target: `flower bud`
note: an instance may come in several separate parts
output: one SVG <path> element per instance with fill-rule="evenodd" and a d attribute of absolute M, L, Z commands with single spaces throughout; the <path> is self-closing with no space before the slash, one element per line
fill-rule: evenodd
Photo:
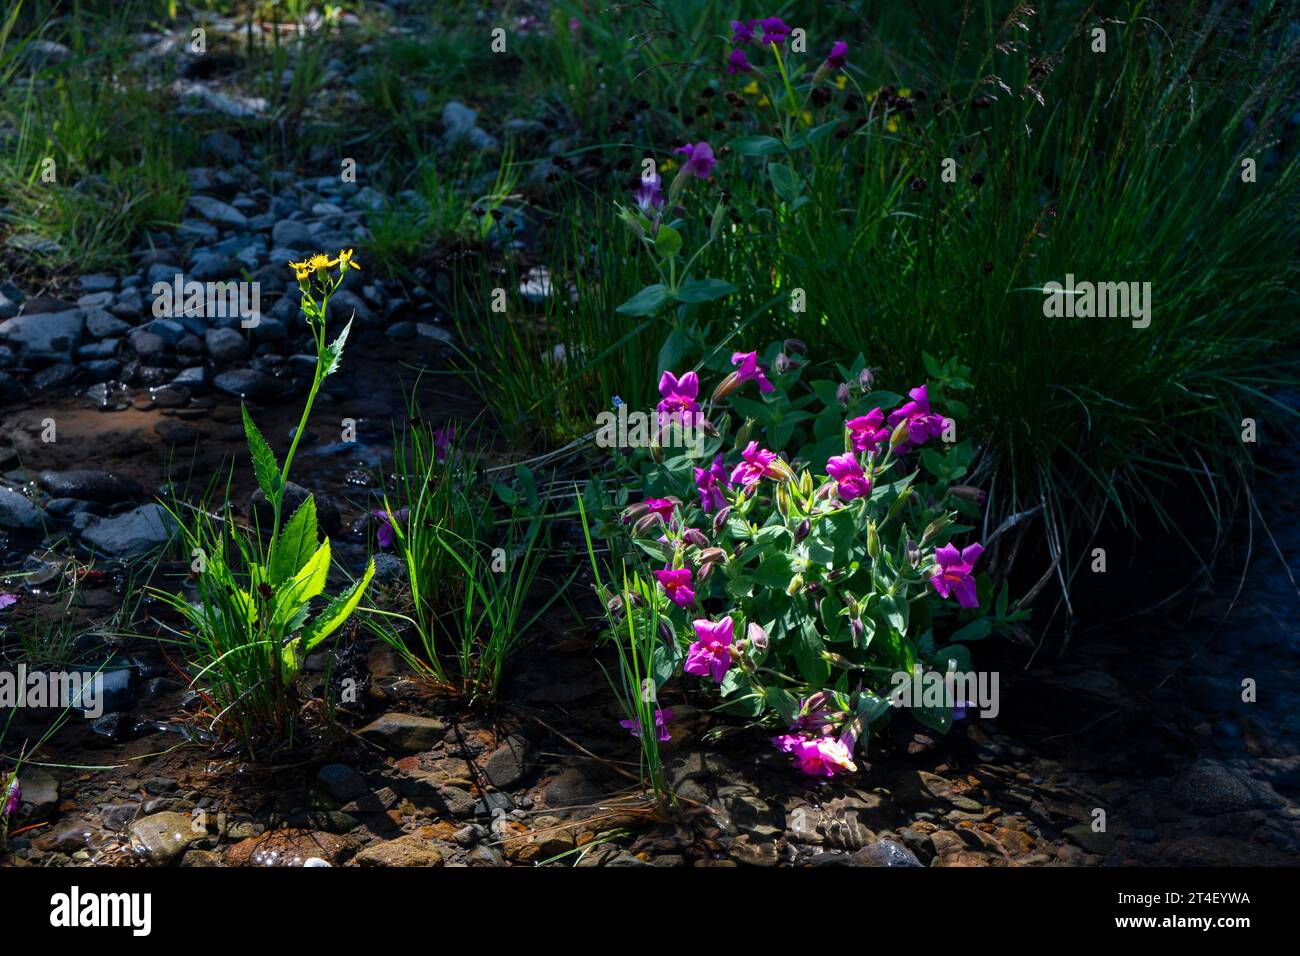
<path fill-rule="evenodd" d="M 921 560 L 921 552 L 919 548 L 913 540 L 909 538 L 906 545 L 906 552 L 907 558 L 911 567 L 915 568 L 919 567 Z"/>
<path fill-rule="evenodd" d="M 785 592 L 787 596 L 795 596 L 803 586 L 804 580 L 802 573 L 796 573 L 787 587 Z"/>
<path fill-rule="evenodd" d="M 709 232 L 710 240 L 716 240 L 725 222 L 726 205 L 725 201 L 720 200 L 715 208 L 711 221 Z"/>
<path fill-rule="evenodd" d="M 981 506 L 985 503 L 987 496 L 983 490 L 969 485 L 955 485 L 950 487 L 949 493 L 956 497 L 961 499 L 975 502 Z"/>
<path fill-rule="evenodd" d="M 805 499 L 810 498 L 814 490 L 814 486 L 811 473 L 805 469 L 801 474 L 799 480 L 799 492 Z"/>
<path fill-rule="evenodd" d="M 860 642 L 865 632 L 865 628 L 861 617 L 855 616 L 850 619 L 850 629 L 852 638 L 855 645 Z"/>
<path fill-rule="evenodd" d="M 804 518 L 796 527 L 793 536 L 796 544 L 802 542 L 809 534 L 811 526 L 808 518 Z"/>
<path fill-rule="evenodd" d="M 610 615 L 618 616 L 623 612 L 623 601 L 620 595 L 615 595 L 606 602 L 606 608 Z"/>
<path fill-rule="evenodd" d="M 906 443 L 909 438 L 908 420 L 903 420 L 896 427 L 890 437 L 889 444 L 890 449 L 893 450 Z"/>
<path fill-rule="evenodd" d="M 738 451 L 743 450 L 748 444 L 754 428 L 754 420 L 747 417 L 736 435 L 735 448 Z"/>
<path fill-rule="evenodd" d="M 700 548 L 705 548 L 708 544 L 708 538 L 696 528 L 689 528 L 683 534 L 683 538 L 690 543 Z"/>
<path fill-rule="evenodd" d="M 873 561 L 879 560 L 881 551 L 881 546 L 876 525 L 874 520 L 870 520 L 867 525 L 867 546 L 868 552 Z"/>
<path fill-rule="evenodd" d="M 806 355 L 807 351 L 807 345 L 802 340 L 795 338 L 789 338 L 783 341 L 783 350 L 789 353 L 800 356 Z"/>
<path fill-rule="evenodd" d="M 836 397 L 837 401 L 841 406 L 846 408 L 849 402 L 850 396 L 850 387 L 847 383 L 843 383 L 837 388 Z"/>
<path fill-rule="evenodd" d="M 776 356 L 774 363 L 774 368 L 777 374 L 785 374 L 791 369 L 791 362 L 788 356 L 783 351 Z"/>
<path fill-rule="evenodd" d="M 864 368 L 859 374 L 858 383 L 860 390 L 865 393 L 870 391 L 874 383 L 875 377 L 875 369 L 869 368 Z"/>
<path fill-rule="evenodd" d="M 764 652 L 768 649 L 770 641 L 768 634 L 761 626 L 754 622 L 750 622 L 747 626 L 746 635 L 751 647 L 760 653 Z"/>
<path fill-rule="evenodd" d="M 777 457 L 768 467 L 768 471 L 774 479 L 780 482 L 791 482 L 795 480 L 795 476 L 789 465 L 784 459 Z"/>
<path fill-rule="evenodd" d="M 629 506 L 622 512 L 622 519 L 625 523 L 640 517 L 646 513 L 648 509 L 647 503 L 643 501 Z"/>
<path fill-rule="evenodd" d="M 791 507 L 790 498 L 785 484 L 778 484 L 776 491 L 776 508 L 782 517 L 788 519 L 790 515 Z"/>
<path fill-rule="evenodd" d="M 696 575 L 696 581 L 701 582 L 707 581 L 709 577 L 710 577 L 715 566 L 713 563 L 706 563 L 700 567 Z"/>
<path fill-rule="evenodd" d="M 670 623 L 665 617 L 658 617 L 658 629 L 661 636 L 670 646 L 676 640 Z"/>
<path fill-rule="evenodd" d="M 713 393 L 711 401 L 716 403 L 724 399 L 737 390 L 741 383 L 739 373 L 733 371 L 717 385 Z"/>
<path fill-rule="evenodd" d="M 633 534 L 636 536 L 643 536 L 657 525 L 663 525 L 663 517 L 657 512 L 653 512 L 642 516 L 633 526 Z"/>
<path fill-rule="evenodd" d="M 725 561 L 727 556 L 724 549 L 717 547 L 703 548 L 697 555 L 697 561 L 701 566 L 712 563 Z"/>
<path fill-rule="evenodd" d="M 936 518 L 926 527 L 921 540 L 921 545 L 923 546 L 941 533 L 946 527 L 952 523 L 951 519 L 946 513 Z"/>
<path fill-rule="evenodd" d="M 718 511 L 714 517 L 712 526 L 715 536 L 720 534 L 722 530 L 725 526 L 731 510 L 731 506 L 726 506 Z"/>

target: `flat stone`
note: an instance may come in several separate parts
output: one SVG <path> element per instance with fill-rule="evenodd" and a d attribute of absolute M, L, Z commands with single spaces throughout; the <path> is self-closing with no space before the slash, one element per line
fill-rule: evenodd
<path fill-rule="evenodd" d="M 441 850 L 430 840 L 418 834 L 409 834 L 399 838 L 370 846 L 358 853 L 354 861 L 357 865 L 366 867 L 383 866 L 408 867 L 429 867 L 442 865 L 443 857 Z"/>
<path fill-rule="evenodd" d="M 141 498 L 144 493 L 143 487 L 133 479 L 102 470 L 88 469 L 42 472 L 39 477 L 40 485 L 53 497 L 74 498 L 108 504 Z"/>
<path fill-rule="evenodd" d="M 42 514 L 40 509 L 23 495 L 7 488 L 0 487 L 0 527 L 15 529 L 31 530 L 40 526 Z"/>
<path fill-rule="evenodd" d="M 161 504 L 151 503 L 110 518 L 100 518 L 81 531 L 83 541 L 111 557 L 136 557 L 166 544 L 175 532 L 175 521 Z"/>
<path fill-rule="evenodd" d="M 334 866 L 350 858 L 358 847 L 357 841 L 351 837 L 319 831 L 290 828 L 250 837 L 228 848 L 225 855 L 227 866 L 249 866 L 290 867 L 303 866 L 309 858 L 322 859 Z"/>
<path fill-rule="evenodd" d="M 233 206 L 218 199 L 200 194 L 192 194 L 188 200 L 188 205 L 209 222 L 218 225 L 241 229 L 246 228 L 248 224 L 247 217 Z"/>
<path fill-rule="evenodd" d="M 141 818 L 131 825 L 128 832 L 133 853 L 158 865 L 169 865 L 181 856 L 191 843 L 204 839 L 207 835 L 206 829 L 198 825 L 190 815 L 171 811 L 166 811 Z"/>
<path fill-rule="evenodd" d="M 76 349 L 80 344 L 84 326 L 84 313 L 77 308 L 64 311 L 49 313 L 25 314 L 0 322 L 0 339 L 19 347 L 26 362 L 40 364 L 71 361 Z"/>
<path fill-rule="evenodd" d="M 362 735 L 375 740 L 396 751 L 415 752 L 430 749 L 442 740 L 446 732 L 446 724 L 438 719 L 397 712 L 389 712 L 358 731 Z"/>

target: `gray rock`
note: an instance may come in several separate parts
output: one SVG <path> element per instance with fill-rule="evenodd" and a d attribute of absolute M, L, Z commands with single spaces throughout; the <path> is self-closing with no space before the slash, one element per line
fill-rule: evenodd
<path fill-rule="evenodd" d="M 1256 780 L 1219 762 L 1203 758 L 1176 781 L 1173 790 L 1174 800 L 1180 805 L 1197 813 L 1208 814 L 1229 813 L 1257 808 L 1281 806 L 1284 802 L 1268 784 Z"/>
<path fill-rule="evenodd" d="M 26 314 L 0 322 L 0 339 L 20 347 L 25 362 L 45 364 L 71 360 L 76 349 L 80 343 L 84 326 L 84 314 L 78 308 L 64 311 L 48 313 Z"/>
<path fill-rule="evenodd" d="M 23 495 L 7 488 L 0 487 L 0 527 L 30 530 L 41 526 L 41 510 Z"/>
<path fill-rule="evenodd" d="M 115 297 L 111 289 L 106 291 L 94 292 L 85 294 L 77 299 L 77 303 L 78 307 L 84 310 L 88 310 L 100 308 L 105 308 L 113 302 Z"/>
<path fill-rule="evenodd" d="M 160 335 L 141 329 L 137 329 L 130 334 L 129 339 L 131 345 L 141 359 L 148 361 L 159 361 L 164 359 L 171 349 L 170 343 Z"/>
<path fill-rule="evenodd" d="M 483 774 L 491 785 L 499 789 L 506 789 L 519 782 L 527 773 L 532 756 L 531 747 L 526 739 L 513 734 L 483 762 L 481 769 Z"/>
<path fill-rule="evenodd" d="M 857 865 L 884 867 L 921 867 L 922 865 L 910 849 L 895 841 L 887 839 L 882 839 L 850 854 L 853 860 Z"/>
<path fill-rule="evenodd" d="M 248 227 L 248 221 L 245 215 L 233 206 L 218 199 L 200 194 L 193 194 L 189 197 L 188 205 L 207 221 L 216 225 L 242 229 Z"/>
<path fill-rule="evenodd" d="M 106 471 L 88 470 L 47 471 L 40 474 L 39 482 L 51 497 L 74 498 L 108 504 L 141 498 L 144 493 L 143 487 L 136 480 Z"/>
<path fill-rule="evenodd" d="M 190 273 L 193 278 L 200 281 L 219 281 L 235 278 L 239 275 L 243 265 L 240 260 L 219 253 L 209 252 L 204 252 L 193 257 L 190 268 Z"/>
<path fill-rule="evenodd" d="M 88 294 L 115 290 L 117 286 L 117 278 L 107 274 L 90 274 L 81 276 L 79 280 L 79 286 L 82 292 Z"/>
<path fill-rule="evenodd" d="M 54 810 L 59 803 L 60 786 L 56 778 L 42 767 L 26 764 L 19 769 L 19 781 L 23 816 L 41 816 Z"/>
<path fill-rule="evenodd" d="M 446 732 L 446 724 L 438 719 L 396 712 L 391 712 L 382 716 L 359 731 L 360 735 L 373 739 L 394 750 L 406 752 L 415 752 L 429 749 L 442 740 Z"/>
<path fill-rule="evenodd" d="M 209 329 L 204 337 L 207 348 L 213 359 L 219 363 L 225 364 L 243 360 L 249 355 L 249 347 L 247 341 L 238 331 L 229 328 Z"/>
<path fill-rule="evenodd" d="M 456 100 L 451 100 L 443 107 L 442 120 L 444 128 L 444 143 L 453 146 L 463 142 L 480 149 L 491 148 L 497 145 L 496 139 L 482 130 L 477 125 L 477 111 Z"/>
<path fill-rule="evenodd" d="M 282 219 L 275 224 L 272 230 L 272 240 L 277 245 L 295 249 L 307 249 L 312 247 L 314 243 L 311 231 L 306 224 L 298 220 Z"/>
<path fill-rule="evenodd" d="M 335 763 L 322 767 L 317 773 L 317 783 L 335 799 L 345 803 L 370 793 L 368 785 L 358 772 L 347 765 Z"/>
<path fill-rule="evenodd" d="M 83 541 L 112 557 L 133 557 L 141 555 L 166 544 L 175 532 L 175 521 L 161 504 L 154 503 L 142 506 L 117 516 L 99 519 L 84 529 L 82 533 Z"/>
<path fill-rule="evenodd" d="M 159 865 L 169 865 L 181 856 L 191 844 L 206 837 L 206 830 L 195 823 L 195 818 L 185 814 L 168 811 L 145 817 L 132 824 L 129 829 L 131 848 L 134 853 Z"/>
<path fill-rule="evenodd" d="M 205 154 L 229 164 L 237 163 L 241 158 L 242 151 L 239 141 L 229 134 L 220 130 L 216 130 L 206 136 L 203 140 L 200 148 Z"/>
<path fill-rule="evenodd" d="M 59 388 L 68 384 L 76 377 L 78 370 L 77 366 L 69 362 L 63 362 L 45 368 L 31 379 L 31 387 L 37 391 L 44 391 Z"/>
<path fill-rule="evenodd" d="M 278 396 L 284 391 L 282 384 L 271 375 L 252 369 L 237 369 L 221 373 L 215 377 L 214 383 L 218 389 L 239 397 L 254 400 Z"/>
<path fill-rule="evenodd" d="M 86 314 L 85 321 L 85 329 L 94 338 L 101 339 L 124 336 L 132 328 L 128 323 L 101 309 L 96 309 Z"/>
<path fill-rule="evenodd" d="M 453 344 L 455 340 L 453 334 L 440 326 L 435 325 L 428 323 L 418 323 L 416 327 L 416 331 L 421 338 L 430 340 L 437 343 L 444 344 Z"/>
<path fill-rule="evenodd" d="M 332 321 L 345 322 L 354 318 L 358 323 L 369 324 L 373 317 L 370 307 L 357 295 L 349 290 L 342 290 L 332 297 L 329 304 L 329 316 Z"/>

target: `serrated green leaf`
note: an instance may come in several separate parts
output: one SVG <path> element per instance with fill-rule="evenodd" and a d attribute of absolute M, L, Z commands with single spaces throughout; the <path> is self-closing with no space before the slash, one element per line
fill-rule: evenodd
<path fill-rule="evenodd" d="M 337 370 L 340 364 L 343 350 L 351 328 L 352 320 L 349 320 L 340 334 L 324 351 L 324 369 L 323 376 L 328 376 Z"/>
<path fill-rule="evenodd" d="M 275 621 L 280 624 L 288 620 L 304 605 L 323 591 L 330 566 L 330 543 L 327 537 L 316 551 L 277 595 Z"/>
<path fill-rule="evenodd" d="M 366 588 L 374 576 L 375 568 L 373 558 L 362 577 L 333 601 L 315 618 L 310 626 L 304 630 L 302 638 L 305 651 L 309 653 L 319 644 L 342 625 L 355 610 L 364 594 Z"/>
<path fill-rule="evenodd" d="M 246 437 L 252 459 L 256 480 L 268 501 L 274 501 L 280 489 L 280 472 L 278 463 L 273 452 L 253 421 L 246 407 L 241 404 L 241 409 Z"/>
<path fill-rule="evenodd" d="M 268 581 L 275 588 L 299 572 L 317 549 L 317 519 L 313 495 L 308 495 L 292 516 L 281 532 L 280 537 L 274 544 L 268 567 Z"/>

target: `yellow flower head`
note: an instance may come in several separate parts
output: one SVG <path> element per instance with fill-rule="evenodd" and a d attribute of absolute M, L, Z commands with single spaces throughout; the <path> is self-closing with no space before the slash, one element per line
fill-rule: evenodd
<path fill-rule="evenodd" d="M 299 282 L 305 281 L 310 276 L 311 270 L 307 261 L 299 262 L 290 261 L 288 265 L 294 270 L 296 278 Z"/>
<path fill-rule="evenodd" d="M 337 264 L 338 259 L 331 259 L 326 255 L 321 252 L 310 257 L 308 261 L 308 265 L 311 271 L 319 273 L 323 272 Z"/>
<path fill-rule="evenodd" d="M 340 274 L 345 274 L 349 268 L 360 270 L 360 266 L 353 259 L 353 249 L 339 252 L 337 261 L 340 269 Z"/>

